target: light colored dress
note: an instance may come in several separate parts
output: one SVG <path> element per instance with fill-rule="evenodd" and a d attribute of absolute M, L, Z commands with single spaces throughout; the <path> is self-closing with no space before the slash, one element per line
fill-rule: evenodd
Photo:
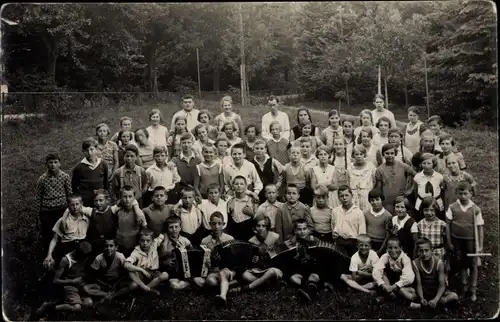
<path fill-rule="evenodd" d="M 353 165 L 348 169 L 349 181 L 350 186 L 353 192 L 353 203 L 359 207 L 363 212 L 370 209 L 370 204 L 368 200 L 368 195 L 371 189 L 373 189 L 375 180 L 375 175 L 376 167 L 372 164 L 367 161 L 365 165 L 362 169 L 357 168 Z"/>
<path fill-rule="evenodd" d="M 420 147 L 420 142 L 421 134 L 420 127 L 424 124 L 420 121 L 416 121 L 418 122 L 414 125 L 408 123 L 405 128 L 404 139 L 404 145 L 414 154 L 419 151 Z"/>
<path fill-rule="evenodd" d="M 316 178 L 318 185 L 323 185 L 327 186 L 333 183 L 334 182 L 335 172 L 335 167 L 332 165 L 328 164 L 326 168 L 327 169 L 322 169 L 319 165 L 312 168 L 313 174 Z M 338 193 L 335 191 L 329 191 L 328 206 L 333 208 L 334 200 L 334 195 Z"/>

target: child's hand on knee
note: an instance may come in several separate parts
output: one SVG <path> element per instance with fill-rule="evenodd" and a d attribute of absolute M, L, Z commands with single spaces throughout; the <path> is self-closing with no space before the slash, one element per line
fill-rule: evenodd
<path fill-rule="evenodd" d="M 435 308 L 437 306 L 438 300 L 434 299 L 432 300 L 427 303 L 431 308 Z"/>

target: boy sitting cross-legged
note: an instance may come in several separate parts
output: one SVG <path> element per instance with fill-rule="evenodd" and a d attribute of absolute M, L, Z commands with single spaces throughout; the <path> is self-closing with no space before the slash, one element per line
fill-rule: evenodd
<path fill-rule="evenodd" d="M 354 289 L 373 295 L 377 294 L 373 289 L 375 286 L 372 275 L 373 266 L 379 259 L 377 254 L 371 247 L 371 239 L 367 234 L 362 234 L 357 237 L 358 243 L 358 250 L 351 258 L 349 270 L 352 274 L 341 274 L 341 280 L 343 281 L 349 286 Z"/>
<path fill-rule="evenodd" d="M 415 274 L 416 290 L 420 303 L 414 302 L 410 304 L 410 308 L 419 308 L 422 306 L 427 306 L 434 308 L 439 304 L 446 304 L 454 301 L 458 301 L 458 296 L 457 294 L 446 289 L 446 285 L 445 266 L 443 262 L 440 258 L 433 254 L 432 242 L 426 238 L 417 239 L 417 250 L 419 257 L 413 260 L 413 270 Z"/>
<path fill-rule="evenodd" d="M 168 273 L 159 271 L 159 263 L 158 248 L 164 239 L 164 235 L 160 234 L 157 238 L 153 239 L 153 231 L 146 228 L 140 231 L 139 244 L 135 248 L 130 256 L 125 260 L 125 269 L 129 271 L 129 275 L 132 280 L 130 287 L 131 290 L 135 289 L 139 287 L 145 291 L 160 295 L 159 291 L 154 289 L 169 278 Z M 149 282 L 146 286 L 145 282 Z"/>

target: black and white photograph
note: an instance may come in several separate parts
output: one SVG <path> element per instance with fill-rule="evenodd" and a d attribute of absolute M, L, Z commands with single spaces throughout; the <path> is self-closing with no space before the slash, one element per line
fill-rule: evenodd
<path fill-rule="evenodd" d="M 497 318 L 500 304 L 499 234 L 498 45 L 496 3 L 484 0 L 454 0 L 446 1 L 372 1 L 282 2 L 6 3 L 0 9 L 2 288 L 2 312 L 5 321 L 277 320 L 472 320 Z"/>

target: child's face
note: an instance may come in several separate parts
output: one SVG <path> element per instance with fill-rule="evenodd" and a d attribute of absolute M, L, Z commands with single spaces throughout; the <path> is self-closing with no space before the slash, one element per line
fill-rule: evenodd
<path fill-rule="evenodd" d="M 455 159 L 450 159 L 446 161 L 447 167 L 448 168 L 450 172 L 454 173 L 458 173 L 460 169 L 459 170 L 459 165 L 457 160 Z"/>
<path fill-rule="evenodd" d="M 126 208 L 130 208 L 135 200 L 135 196 L 134 191 L 130 191 L 124 190 L 121 194 L 121 200 L 123 204 Z"/>
<path fill-rule="evenodd" d="M 310 121 L 310 119 L 308 114 L 305 110 L 301 110 L 303 111 L 300 111 L 298 115 L 299 121 L 300 124 L 304 124 L 306 121 Z"/>
<path fill-rule="evenodd" d="M 187 153 L 191 152 L 193 143 L 191 139 L 186 139 L 181 141 L 181 148 L 182 152 Z"/>
<path fill-rule="evenodd" d="M 382 121 L 383 122 L 379 122 L 378 130 L 379 129 L 382 135 L 383 133 L 384 135 L 388 133 L 389 127 L 389 123 Z"/>
<path fill-rule="evenodd" d="M 459 190 L 458 193 L 458 198 L 460 201 L 460 202 L 464 203 L 469 201 L 471 197 L 472 196 L 470 191 L 468 190 Z"/>
<path fill-rule="evenodd" d="M 204 160 L 209 163 L 213 161 L 215 157 L 215 150 L 213 147 L 209 147 L 207 148 L 203 148 L 202 153 Z"/>
<path fill-rule="evenodd" d="M 375 198 L 371 198 L 369 201 L 371 205 L 373 210 L 377 212 L 381 210 L 383 206 L 383 203 L 381 198 L 379 197 Z"/>
<path fill-rule="evenodd" d="M 252 127 L 247 129 L 247 134 L 246 134 L 248 139 L 255 139 L 256 137 L 256 129 Z"/>
<path fill-rule="evenodd" d="M 132 121 L 130 120 L 123 120 L 121 125 L 122 129 L 125 129 L 130 130 L 132 127 Z"/>
<path fill-rule="evenodd" d="M 138 132 L 137 132 L 135 136 L 135 140 L 139 143 L 143 145 L 145 145 L 147 143 L 147 139 L 145 135 L 142 131 Z"/>
<path fill-rule="evenodd" d="M 210 221 L 210 226 L 213 232 L 217 235 L 221 234 L 224 226 L 224 222 L 221 218 L 217 217 L 213 217 Z"/>
<path fill-rule="evenodd" d="M 362 241 L 363 242 L 358 242 L 357 247 L 358 250 L 360 254 L 365 256 L 369 254 L 369 250 L 371 249 L 371 245 L 370 242 Z"/>
<path fill-rule="evenodd" d="M 161 152 L 154 154 L 154 159 L 157 165 L 164 165 L 167 158 L 167 156 L 165 152 Z"/>
<path fill-rule="evenodd" d="M 180 223 L 176 222 L 174 223 L 172 223 L 168 224 L 167 231 L 168 236 L 171 238 L 176 239 L 179 237 L 181 230 L 181 228 Z"/>
<path fill-rule="evenodd" d="M 451 152 L 452 150 L 452 141 L 450 140 L 443 140 L 441 141 L 440 142 L 440 146 L 443 152 L 446 153 Z"/>
<path fill-rule="evenodd" d="M 397 144 L 399 145 L 401 141 L 401 138 L 399 134 L 394 132 L 395 133 L 391 133 L 388 138 L 388 142 L 393 144 Z"/>
<path fill-rule="evenodd" d="M 329 155 L 326 151 L 322 150 L 319 150 L 318 155 L 318 159 L 320 163 L 324 164 L 328 163 Z"/>
<path fill-rule="evenodd" d="M 46 164 L 47 164 L 47 169 L 52 172 L 59 170 L 61 165 L 59 160 L 55 159 L 51 159 L 53 160 L 48 160 Z"/>
<path fill-rule="evenodd" d="M 194 105 L 194 100 L 190 98 L 186 99 L 184 99 L 182 103 L 183 107 L 183 109 L 187 111 L 191 111 L 193 109 Z"/>
<path fill-rule="evenodd" d="M 185 120 L 181 119 L 178 119 L 175 124 L 176 132 L 179 133 L 180 133 L 186 129 L 186 124 Z"/>
<path fill-rule="evenodd" d="M 158 125 L 160 122 L 160 115 L 158 113 L 154 113 L 156 114 L 151 115 L 150 122 L 151 120 L 151 124 L 156 125 Z"/>
<path fill-rule="evenodd" d="M 208 137 L 208 133 L 205 127 L 202 127 L 197 130 L 198 138 L 201 142 L 205 142 L 206 141 Z"/>
<path fill-rule="evenodd" d="M 266 149 L 264 144 L 255 144 L 253 148 L 254 154 L 259 157 L 264 156 L 266 152 Z"/>
<path fill-rule="evenodd" d="M 137 156 L 134 152 L 129 150 L 130 151 L 126 151 L 124 155 L 124 160 L 125 164 L 129 166 L 133 166 L 135 165 L 137 160 Z"/>
<path fill-rule="evenodd" d="M 433 254 L 431 246 L 429 243 L 425 243 L 418 246 L 418 254 L 423 260 L 427 261 L 431 259 Z"/>
<path fill-rule="evenodd" d="M 99 139 L 105 139 L 108 135 L 108 130 L 104 127 L 100 127 L 97 131 L 97 135 Z"/>
<path fill-rule="evenodd" d="M 233 160 L 236 165 L 240 165 L 242 163 L 245 156 L 243 149 L 239 148 L 233 148 L 231 152 L 231 156 Z"/>
<path fill-rule="evenodd" d="M 190 191 L 184 191 L 182 195 L 182 200 L 183 204 L 189 207 L 193 205 L 195 200 L 194 192 Z"/>
<path fill-rule="evenodd" d="M 269 106 L 270 106 L 272 112 L 276 112 L 278 108 L 278 103 L 276 99 L 275 99 L 267 101 Z"/>
<path fill-rule="evenodd" d="M 430 137 L 427 137 L 423 139 L 422 143 L 422 147 L 427 150 L 432 150 L 435 144 L 434 139 Z"/>
<path fill-rule="evenodd" d="M 226 141 L 220 141 L 217 145 L 218 152 L 219 156 L 225 156 L 226 152 L 228 148 L 228 142 Z"/>
<path fill-rule="evenodd" d="M 132 138 L 131 132 L 123 132 L 120 140 L 123 146 L 129 144 Z"/>
<path fill-rule="evenodd" d="M 407 211 L 404 202 L 400 202 L 400 203 L 395 204 L 395 215 L 402 219 L 403 218 L 407 215 Z"/>
<path fill-rule="evenodd" d="M 391 164 L 393 163 L 395 158 L 396 152 L 394 148 L 390 148 L 392 149 L 386 149 L 388 150 L 384 151 L 384 155 L 383 153 L 384 159 L 385 159 L 387 164 Z"/>
<path fill-rule="evenodd" d="M 301 152 L 302 156 L 307 157 L 309 157 L 311 154 L 311 144 L 308 142 L 302 142 L 300 146 L 301 150 Z"/>
<path fill-rule="evenodd" d="M 91 161 L 95 161 L 97 157 L 98 151 L 96 147 L 95 146 L 91 146 L 88 148 L 83 150 L 83 153 L 87 160 Z"/>
<path fill-rule="evenodd" d="M 294 204 L 298 201 L 300 196 L 297 188 L 295 187 L 288 187 L 286 191 L 286 201 L 290 204 Z"/>
<path fill-rule="evenodd" d="M 316 206 L 319 208 L 325 208 L 327 205 L 327 195 L 323 194 L 319 194 L 315 195 Z"/>
<path fill-rule="evenodd" d="M 150 235 L 144 235 L 140 237 L 139 242 L 140 247 L 142 251 L 148 252 L 150 249 L 152 242 L 152 236 Z"/>
<path fill-rule="evenodd" d="M 367 146 L 371 144 L 371 140 L 372 140 L 369 135 L 369 134 L 363 131 L 360 133 L 361 139 L 361 141 L 363 145 Z"/>
<path fill-rule="evenodd" d="M 363 161 L 365 158 L 365 154 L 360 151 L 356 149 L 354 149 L 353 153 L 353 157 L 355 161 L 355 162 L 359 163 Z"/>
<path fill-rule="evenodd" d="M 418 121 L 419 117 L 416 113 L 412 112 L 409 112 L 408 115 L 408 120 L 412 123 L 416 123 Z"/>
<path fill-rule="evenodd" d="M 245 192 L 247 187 L 245 181 L 241 179 L 237 179 L 233 181 L 233 188 L 235 192 L 239 193 L 243 193 Z"/>
<path fill-rule="evenodd" d="M 302 126 L 302 136 L 310 136 L 312 131 L 312 128 L 310 124 L 309 124 Z"/>
<path fill-rule="evenodd" d="M 275 124 L 270 127 L 270 131 L 273 137 L 273 138 L 278 139 L 280 136 L 281 131 L 280 130 L 280 126 L 277 124 Z"/>
<path fill-rule="evenodd" d="M 220 196 L 220 194 L 219 189 L 215 188 L 211 188 L 209 189 L 208 190 L 208 200 L 214 203 L 218 203 Z"/>
<path fill-rule="evenodd" d="M 224 132 L 229 139 L 233 138 L 234 130 L 233 126 L 231 125 L 227 125 L 224 130 Z"/>
<path fill-rule="evenodd" d="M 377 110 L 380 110 L 384 108 L 384 102 L 381 98 L 377 98 L 376 100 L 375 98 L 374 104 Z"/>
<path fill-rule="evenodd" d="M 100 211 L 101 211 L 105 210 L 108 204 L 108 201 L 104 195 L 100 194 L 94 198 L 95 207 Z"/>
<path fill-rule="evenodd" d="M 351 136 L 353 133 L 354 128 L 352 123 L 348 121 L 345 121 L 343 124 L 343 130 L 345 135 L 347 136 Z"/>
<path fill-rule="evenodd" d="M 290 155 L 290 159 L 292 162 L 296 162 L 300 161 L 301 153 L 301 149 L 300 149 L 296 147 L 291 147 L 289 151 Z"/>
<path fill-rule="evenodd" d="M 205 113 L 203 113 L 199 115 L 199 117 L 200 123 L 207 124 L 209 123 L 209 116 Z"/>
<path fill-rule="evenodd" d="M 434 134 L 438 134 L 440 130 L 440 126 L 437 121 L 432 121 L 428 123 L 429 128 Z"/>
<path fill-rule="evenodd" d="M 176 157 L 180 156 L 181 150 L 180 144 L 175 144 L 174 142 L 174 147 L 173 152 L 174 156 L 178 156 Z"/>
<path fill-rule="evenodd" d="M 266 188 L 266 198 L 270 203 L 274 203 L 277 199 L 277 189 L 275 186 L 271 186 Z"/>
<path fill-rule="evenodd" d="M 335 139 L 333 143 L 334 151 L 338 152 L 342 151 L 343 153 L 345 148 L 344 140 L 342 139 Z"/>
<path fill-rule="evenodd" d="M 110 258 L 114 257 L 117 249 L 117 246 L 114 240 L 105 240 L 104 245 L 104 250 L 103 252 L 106 257 Z"/>
<path fill-rule="evenodd" d="M 75 214 L 81 210 L 82 206 L 82 202 L 81 198 L 74 198 L 70 200 L 68 206 L 70 213 Z"/>
<path fill-rule="evenodd" d="M 159 191 L 155 191 L 153 195 L 153 204 L 156 206 L 160 206 L 165 205 L 167 198 L 166 192 L 163 190 L 157 190 Z"/>
<path fill-rule="evenodd" d="M 433 169 L 433 161 L 431 159 L 427 159 L 423 161 L 422 162 L 421 164 L 422 170 L 428 170 L 428 171 Z"/>
<path fill-rule="evenodd" d="M 265 220 L 261 220 L 256 224 L 255 231 L 258 236 L 263 239 L 267 238 L 268 230 Z"/>
<path fill-rule="evenodd" d="M 228 113 L 232 111 L 232 106 L 231 102 L 227 101 L 224 101 L 222 105 L 222 107 L 224 111 L 224 112 Z"/>
<path fill-rule="evenodd" d="M 309 236 L 310 232 L 310 231 L 306 223 L 297 223 L 295 229 L 295 234 L 297 238 L 301 239 L 305 239 Z"/>
<path fill-rule="evenodd" d="M 391 258 L 395 260 L 396 259 L 400 256 L 402 250 L 401 249 L 401 245 L 400 247 L 399 241 L 392 241 L 392 240 L 388 242 L 387 247 L 387 252 Z"/>
<path fill-rule="evenodd" d="M 339 126 L 340 119 L 339 115 L 331 115 L 329 118 L 329 124 L 332 126 Z"/>
<path fill-rule="evenodd" d="M 341 203 L 343 207 L 350 207 L 352 204 L 352 194 L 347 190 L 343 190 L 339 192 L 338 191 L 338 196 Z"/>
<path fill-rule="evenodd" d="M 422 209 L 423 213 L 423 214 L 426 219 L 431 220 L 435 217 L 435 211 L 434 207 L 431 206 L 427 208 Z"/>
<path fill-rule="evenodd" d="M 370 115 L 369 115 L 365 113 L 361 115 L 361 121 L 363 126 L 371 126 L 372 124 Z"/>

